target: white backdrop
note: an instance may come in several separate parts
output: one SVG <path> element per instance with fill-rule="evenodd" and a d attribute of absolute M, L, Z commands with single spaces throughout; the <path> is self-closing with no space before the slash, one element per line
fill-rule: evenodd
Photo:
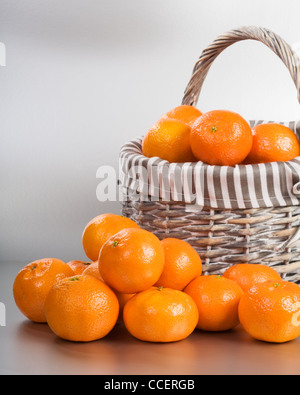
<path fill-rule="evenodd" d="M 222 32 L 244 25 L 259 25 L 273 30 L 291 44 L 300 43 L 300 2 L 293 0 L 253 0 L 249 1 L 233 0 L 29 0 L 0 0 L 0 41 L 6 45 L 6 67 L 0 67 L 0 173 L 1 191 L 0 234 L 0 262 L 21 261 L 27 262 L 44 257 L 55 257 L 67 260 L 84 258 L 81 242 L 82 229 L 90 219 L 103 212 L 120 212 L 119 202 L 100 203 L 96 197 L 97 180 L 96 173 L 99 166 L 106 165 L 117 167 L 119 147 L 129 139 L 141 135 L 164 113 L 180 103 L 194 65 L 204 48 Z M 222 108 L 237 111 L 247 119 L 292 120 L 299 118 L 300 111 L 295 88 L 287 70 L 272 52 L 259 43 L 246 41 L 227 49 L 217 60 L 211 69 L 199 101 L 199 108 L 203 111 Z"/>

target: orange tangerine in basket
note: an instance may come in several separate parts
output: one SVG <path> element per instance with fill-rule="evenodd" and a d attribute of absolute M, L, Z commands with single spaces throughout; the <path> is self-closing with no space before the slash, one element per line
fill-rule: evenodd
<path fill-rule="evenodd" d="M 258 125 L 253 128 L 253 144 L 250 152 L 245 161 L 246 164 L 264 163 L 280 161 L 284 162 L 291 160 L 300 155 L 300 144 L 296 135 L 287 127 L 283 125 L 271 123 Z"/>
<path fill-rule="evenodd" d="M 142 147 L 143 154 L 147 157 L 158 157 L 171 163 L 195 162 L 195 158 L 192 152 L 190 144 L 190 136 L 191 130 L 190 126 L 183 122 L 178 120 L 166 118 L 158 121 L 155 125 L 151 127 L 143 138 Z"/>
<path fill-rule="evenodd" d="M 251 128 L 247 121 L 238 114 L 230 111 L 220 110 L 214 110 L 204 114 L 196 120 L 192 127 L 190 140 L 193 153 L 198 160 L 211 165 L 221 165 L 234 166 L 242 162 L 248 155 L 252 147 L 253 138 Z"/>
<path fill-rule="evenodd" d="M 190 126 L 194 125 L 193 124 L 196 120 L 198 118 L 202 115 L 202 112 L 196 108 L 192 106 L 188 105 L 181 105 L 177 107 L 168 112 L 161 117 L 161 119 L 173 119 L 178 120 L 185 123 Z"/>

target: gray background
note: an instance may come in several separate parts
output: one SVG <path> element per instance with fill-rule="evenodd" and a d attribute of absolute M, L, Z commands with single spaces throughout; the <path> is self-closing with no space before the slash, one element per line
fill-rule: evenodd
<path fill-rule="evenodd" d="M 119 212 L 119 202 L 100 203 L 96 197 L 96 189 L 100 180 L 96 178 L 96 171 L 100 165 L 110 165 L 117 169 L 119 148 L 127 140 L 143 134 L 163 113 L 180 104 L 194 64 L 204 48 L 221 33 L 242 25 L 260 25 L 275 31 L 291 44 L 300 43 L 300 3 L 292 0 L 249 1 L 231 0 L 224 1 L 178 0 L 21 0 L 0 0 L 0 41 L 6 45 L 7 65 L 0 68 L 0 176 L 1 184 L 0 207 L 0 260 L 3 265 L 13 261 L 29 262 L 42 257 L 55 257 L 67 260 L 84 258 L 81 242 L 82 229 L 90 219 L 103 212 Z M 260 43 L 244 42 L 231 47 L 218 58 L 210 71 L 199 102 L 199 108 L 203 111 L 220 108 L 237 111 L 247 119 L 293 120 L 299 118 L 299 106 L 292 80 L 280 60 Z"/>

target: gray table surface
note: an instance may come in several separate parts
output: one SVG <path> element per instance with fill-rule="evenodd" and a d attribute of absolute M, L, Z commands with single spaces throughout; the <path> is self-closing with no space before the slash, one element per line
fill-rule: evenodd
<path fill-rule="evenodd" d="M 269 344 L 253 340 L 246 334 L 240 326 L 232 331 L 221 333 L 207 333 L 196 330 L 191 336 L 180 342 L 164 344 L 155 344 L 142 342 L 133 338 L 122 325 L 117 325 L 113 331 L 105 338 L 95 342 L 87 343 L 71 343 L 58 338 L 54 335 L 46 324 L 35 324 L 27 320 L 18 310 L 13 300 L 12 289 L 14 278 L 18 272 L 26 263 L 0 263 L 0 302 L 5 304 L 6 310 L 6 326 L 0 326 L 0 375 L 38 375 L 96 375 L 140 374 L 159 375 L 163 374 L 172 375 L 178 374 L 187 375 L 245 375 L 296 375 L 300 374 L 300 338 L 291 342 L 283 344 Z"/>

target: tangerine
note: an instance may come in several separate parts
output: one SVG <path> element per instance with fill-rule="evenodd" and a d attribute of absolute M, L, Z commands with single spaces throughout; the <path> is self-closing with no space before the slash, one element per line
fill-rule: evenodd
<path fill-rule="evenodd" d="M 66 340 L 80 342 L 88 342 L 100 339 L 107 335 L 113 328 L 117 321 L 119 313 L 119 305 L 117 297 L 111 289 L 105 284 L 94 276 L 86 275 L 79 275 L 66 278 L 56 283 L 51 289 L 46 299 L 45 306 L 45 313 L 49 327 L 59 337 Z"/>
<path fill-rule="evenodd" d="M 258 283 L 254 285 L 242 296 L 239 306 L 239 317 L 241 324 L 247 333 L 255 339 L 267 342 L 282 343 L 293 340 L 300 336 L 300 287 L 296 284 L 281 280 L 276 281 L 270 280 L 263 283 Z"/>
<path fill-rule="evenodd" d="M 245 161 L 245 164 L 249 164 L 264 163 L 280 161 L 285 162 L 300 156 L 300 143 L 297 137 L 291 129 L 283 125 L 272 123 L 260 124 L 253 128 L 253 144 L 250 152 Z"/>
<path fill-rule="evenodd" d="M 96 262 L 92 262 L 83 272 L 82 275 L 91 275 L 97 278 L 102 281 L 103 281 L 102 277 L 101 277 L 99 269 L 99 265 L 98 261 L 94 261 Z"/>
<path fill-rule="evenodd" d="M 75 275 L 81 275 L 86 269 L 88 267 L 91 265 L 91 262 L 86 262 L 79 260 L 73 260 L 66 263 L 71 267 Z"/>
<path fill-rule="evenodd" d="M 281 277 L 278 272 L 274 269 L 266 265 L 258 264 L 236 264 L 227 269 L 224 273 L 223 276 L 232 280 L 239 284 L 244 291 L 248 291 L 252 285 L 270 280 L 275 280 L 273 281 L 281 280 Z"/>
<path fill-rule="evenodd" d="M 124 322 L 123 321 L 123 311 L 126 304 L 132 297 L 136 295 L 137 294 L 130 294 L 120 293 L 116 291 L 115 292 L 115 293 L 117 297 L 119 302 L 120 310 L 118 321 L 118 323 Z"/>
<path fill-rule="evenodd" d="M 248 155 L 252 147 L 253 138 L 251 128 L 245 119 L 238 114 L 230 111 L 218 110 L 214 110 L 204 114 L 195 121 L 192 128 L 190 137 L 191 147 L 194 155 L 198 160 L 211 165 L 219 165 L 234 166 L 242 162 Z"/>
<path fill-rule="evenodd" d="M 165 263 L 162 273 L 158 281 L 155 285 L 179 290 L 183 290 L 193 279 L 202 274 L 202 263 L 200 257 L 194 248 L 188 243 L 186 241 L 174 238 L 165 238 L 161 242 L 164 249 Z"/>
<path fill-rule="evenodd" d="M 182 340 L 189 336 L 195 330 L 198 320 L 198 312 L 196 304 L 190 296 L 181 291 L 168 288 L 158 287 L 153 287 L 145 291 L 139 293 L 131 298 L 125 305 L 123 313 L 124 323 L 128 331 L 136 338 L 143 341 L 154 342 L 172 342 Z"/>
<path fill-rule="evenodd" d="M 194 123 L 202 114 L 202 112 L 196 108 L 192 106 L 188 105 L 181 105 L 169 111 L 161 117 L 161 121 L 163 119 L 173 119 L 178 120 L 192 127 Z"/>
<path fill-rule="evenodd" d="M 239 285 L 233 281 L 224 277 L 217 275 L 206 275 L 204 276 L 200 276 L 195 279 L 186 287 L 184 291 L 193 298 L 198 308 L 199 314 L 199 320 L 196 328 L 206 331 L 224 331 L 232 329 L 239 324 L 238 307 L 243 292 Z"/>
<path fill-rule="evenodd" d="M 86 226 L 83 232 L 82 238 L 82 242 L 84 250 L 88 258 L 92 261 L 97 261 L 98 259 L 100 250 L 104 243 L 112 236 L 117 233 L 121 230 L 127 228 L 140 228 L 135 222 L 128 218 L 119 215 L 107 213 L 108 214 L 102 214 L 92 219 Z"/>
<path fill-rule="evenodd" d="M 73 270 L 64 262 L 58 259 L 52 258 L 46 258 L 31 262 L 27 265 L 19 272 L 14 281 L 13 290 L 14 299 L 16 304 L 19 309 L 29 320 L 40 323 L 46 323 L 46 318 L 44 312 L 44 306 L 47 295 L 54 284 L 61 279 L 74 275 Z"/>
<path fill-rule="evenodd" d="M 115 290 L 121 293 L 130 294 L 139 292 L 148 289 L 156 283 L 161 275 L 164 264 L 164 251 L 160 240 L 152 233 L 143 229 L 132 229 L 128 228 L 121 231 L 112 237 L 105 243 L 100 252 L 99 259 L 99 267 L 100 273 L 105 282 Z"/>
<path fill-rule="evenodd" d="M 167 118 L 160 120 L 151 128 L 147 132 L 143 139 L 142 148 L 143 155 L 149 158 L 154 157 L 158 157 L 171 163 L 195 162 L 195 158 L 192 152 L 190 144 L 190 138 L 191 128 L 185 123 L 181 121 Z"/>

